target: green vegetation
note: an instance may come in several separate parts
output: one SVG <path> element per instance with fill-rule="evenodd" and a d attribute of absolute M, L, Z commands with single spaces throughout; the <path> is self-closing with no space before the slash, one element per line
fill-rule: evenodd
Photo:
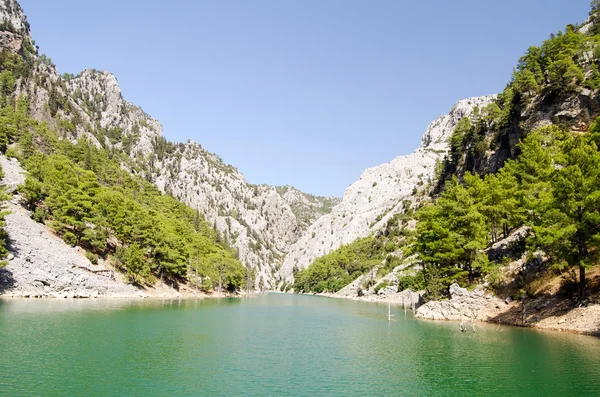
<path fill-rule="evenodd" d="M 436 192 L 440 194 L 446 182 L 452 179 L 452 175 L 462 176 L 467 171 L 481 175 L 490 171 L 488 160 L 499 162 L 491 167 L 493 172 L 501 167 L 506 158 L 514 157 L 515 153 L 511 148 L 511 140 L 520 139 L 527 135 L 527 115 L 537 110 L 544 112 L 553 111 L 550 104 L 573 101 L 584 87 L 594 91 L 600 88 L 600 73 L 598 69 L 600 62 L 600 31 L 598 27 L 599 9 L 594 3 L 590 14 L 592 23 L 587 33 L 580 31 L 579 26 L 569 25 L 563 31 L 553 35 L 540 46 L 531 46 L 519 60 L 510 82 L 495 102 L 482 109 L 476 109 L 475 114 L 469 119 L 462 119 L 450 140 L 450 152 L 444 160 L 438 181 Z M 576 121 L 566 116 L 562 116 L 554 118 L 554 123 L 564 128 L 570 127 Z"/>
<path fill-rule="evenodd" d="M 157 277 L 178 282 L 189 280 L 199 281 L 205 289 L 222 288 L 234 290 L 242 287 L 245 281 L 245 270 L 232 251 L 218 242 L 218 236 L 208 223 L 195 211 L 168 195 L 164 195 L 151 183 L 122 169 L 121 164 L 132 162 L 127 154 L 112 147 L 98 147 L 83 138 L 74 143 L 62 138 L 64 123 L 56 122 L 56 127 L 36 121 L 29 116 L 29 103 L 27 97 L 14 98 L 17 78 L 25 80 L 32 76 L 28 53 L 23 57 L 2 52 L 0 58 L 0 151 L 20 160 L 28 172 L 25 182 L 19 189 L 25 204 L 33 213 L 33 218 L 48 225 L 69 244 L 84 247 L 88 258 L 94 263 L 101 259 L 107 260 L 123 271 L 131 283 L 152 283 Z M 64 88 L 58 89 L 63 82 L 59 79 L 57 85 L 51 85 L 49 91 L 49 113 L 58 121 L 58 111 L 72 113 Z M 101 143 L 107 139 L 113 144 L 125 139 L 123 130 L 116 128 L 103 129 L 97 128 L 93 130 Z M 6 254 L 5 244 L 0 244 L 0 257 Z M 172 149 L 165 143 L 164 153 Z M 4 241 L 6 236 L 2 234 L 0 240 Z"/>
<path fill-rule="evenodd" d="M 113 256 L 118 266 L 124 270 L 131 282 L 140 283 L 156 276 L 177 279 L 185 278 L 188 272 L 188 265 L 192 259 L 203 258 L 200 275 L 215 280 L 223 278 L 223 274 L 240 273 L 243 280 L 243 267 L 233 258 L 233 254 L 217 244 L 215 233 L 203 219 L 199 220 L 196 212 L 169 196 L 161 194 L 155 186 L 138 177 L 134 177 L 120 168 L 118 162 L 110 160 L 105 150 L 96 148 L 84 139 L 74 145 L 58 138 L 43 125 L 30 120 L 31 132 L 20 135 L 33 138 L 24 140 L 34 149 L 32 154 L 21 140 L 17 139 L 17 149 L 14 154 L 24 162 L 29 173 L 20 191 L 38 221 L 46 222 L 69 244 L 82 246 L 92 254 L 102 257 Z M 224 270 L 220 267 L 222 263 L 233 264 Z M 232 286 L 241 287 L 242 282 L 232 281 Z"/>
<path fill-rule="evenodd" d="M 595 0 L 590 14 L 592 23 L 586 33 L 572 25 L 547 40 L 539 47 L 531 47 L 519 61 L 511 81 L 494 102 L 482 109 L 476 108 L 471 116 L 460 120 L 449 141 L 450 151 L 442 163 L 436 164 L 434 198 L 428 203 L 423 199 L 415 216 L 418 221 L 415 232 L 398 244 L 406 256 L 416 253 L 423 270 L 398 278 L 398 289 L 425 289 L 429 299 L 437 299 L 445 295 L 450 284 L 456 282 L 467 287 L 486 278 L 493 287 L 499 282 L 499 267 L 508 260 L 520 258 L 525 252 L 531 257 L 542 255 L 544 268 L 556 272 L 579 273 L 578 294 L 580 300 L 586 297 L 586 269 L 597 264 L 600 244 L 600 116 L 584 134 L 580 119 L 559 115 L 560 104 L 573 102 L 579 94 L 589 95 L 592 102 L 597 101 L 600 84 L 600 7 Z M 380 234 L 360 240 L 318 259 L 305 270 L 297 272 L 296 291 L 335 291 L 389 257 Z M 527 234 L 513 243 L 512 258 L 489 257 L 486 248 L 519 228 Z M 534 112 L 556 113 L 553 126 L 530 131 L 528 115 Z M 582 108 L 584 114 L 598 115 L 597 107 Z M 376 281 L 368 279 L 371 287 Z M 515 147 L 514 140 L 521 142 Z"/>
<path fill-rule="evenodd" d="M 585 270 L 596 263 L 600 245 L 600 155 L 596 143 L 600 122 L 600 117 L 587 134 L 576 135 L 554 126 L 545 127 L 532 132 L 519 144 L 520 157 L 507 161 L 502 171 L 480 177 L 466 172 L 463 183 L 459 183 L 456 177 L 448 182 L 443 193 L 432 202 L 422 206 L 415 215 L 418 221 L 415 233 L 411 234 L 401 227 L 390 227 L 399 221 L 408 219 L 408 215 L 397 215 L 382 233 L 358 240 L 316 260 L 306 269 L 295 273 L 295 290 L 301 292 L 335 292 L 362 275 L 381 265 L 380 277 L 399 264 L 401 260 L 391 253 L 400 248 L 407 254 L 417 253 L 423 269 L 415 274 L 400 277 L 397 289 L 426 289 L 430 299 L 442 297 L 453 282 L 466 287 L 486 276 L 494 277 L 501 263 L 490 261 L 485 250 L 490 244 L 508 236 L 511 231 L 524 226 L 531 230 L 515 254 L 518 258 L 526 248 L 531 252 L 539 250 L 549 257 L 545 264 L 555 270 L 561 271 L 577 268 L 580 276 L 579 297 L 585 296 Z M 387 283 L 376 284 L 376 290 L 386 287 Z"/>
<path fill-rule="evenodd" d="M 386 227 L 382 233 L 357 240 L 315 260 L 307 269 L 295 270 L 294 275 L 295 280 L 294 287 L 295 292 L 336 292 L 361 275 L 366 274 L 378 266 L 378 275 L 386 274 L 401 263 L 401 259 L 394 253 L 408 241 L 406 237 L 410 234 L 406 228 L 406 222 L 409 217 L 404 214 L 397 214 L 387 222 Z"/>
<path fill-rule="evenodd" d="M 366 273 L 374 267 L 382 262 L 383 258 L 380 251 L 376 246 L 376 240 L 368 237 L 354 242 L 315 260 L 307 269 L 295 272 L 294 276 L 295 280 L 294 289 L 296 291 L 314 292 L 318 293 L 325 292 L 335 292 L 351 282 L 360 275 Z"/>
<path fill-rule="evenodd" d="M 8 213 L 4 208 L 4 203 L 8 198 L 6 193 L 3 188 L 0 187 L 0 268 L 6 266 L 7 262 L 5 259 L 8 254 L 7 244 L 8 236 L 5 229 L 6 223 L 5 217 Z M 4 173 L 0 165 L 0 179 L 4 178 Z"/>
<path fill-rule="evenodd" d="M 463 186 L 453 179 L 435 203 L 424 207 L 417 214 L 419 221 L 414 247 L 425 267 L 425 275 L 434 269 L 439 287 L 437 294 L 454 282 L 465 285 L 479 277 L 489 274 L 498 265 L 490 263 L 483 251 L 489 242 L 497 239 L 500 225 L 504 235 L 516 227 L 527 226 L 531 231 L 526 243 L 531 252 L 539 248 L 549 256 L 547 263 L 557 269 L 577 267 L 580 275 L 579 295 L 585 297 L 585 269 L 596 263 L 596 255 L 600 246 L 600 154 L 594 141 L 594 133 L 575 135 L 553 126 L 539 129 L 529 134 L 519 146 L 521 154 L 517 159 L 508 161 L 500 172 L 480 178 L 467 173 Z"/>

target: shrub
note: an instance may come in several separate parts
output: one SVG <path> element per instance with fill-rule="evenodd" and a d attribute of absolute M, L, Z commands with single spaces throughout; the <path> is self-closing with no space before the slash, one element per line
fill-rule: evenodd
<path fill-rule="evenodd" d="M 66 232 L 63 236 L 63 240 L 69 245 L 74 246 L 77 244 L 77 238 L 74 233 L 70 232 Z"/>
<path fill-rule="evenodd" d="M 362 290 L 366 290 L 375 285 L 375 281 L 373 278 L 369 277 L 366 277 L 361 281 L 359 289 L 360 288 Z"/>
<path fill-rule="evenodd" d="M 88 252 L 85 253 L 86 258 L 93 264 L 98 264 L 98 262 L 99 256 L 96 254 L 88 251 Z"/>
<path fill-rule="evenodd" d="M 414 275 L 409 275 L 402 277 L 398 280 L 398 292 L 402 292 L 402 291 L 410 289 L 414 291 L 422 290 L 425 286 L 425 280 L 423 272 L 419 272 Z"/>
<path fill-rule="evenodd" d="M 380 283 L 375 287 L 375 293 L 377 293 L 382 289 L 386 288 L 389 284 L 388 281 L 384 281 Z"/>
<path fill-rule="evenodd" d="M 18 153 L 16 149 L 13 147 L 8 147 L 5 154 L 7 158 L 15 158 L 19 159 Z"/>
<path fill-rule="evenodd" d="M 39 223 L 44 223 L 47 214 L 45 210 L 39 207 L 35 209 L 31 216 L 32 219 Z"/>

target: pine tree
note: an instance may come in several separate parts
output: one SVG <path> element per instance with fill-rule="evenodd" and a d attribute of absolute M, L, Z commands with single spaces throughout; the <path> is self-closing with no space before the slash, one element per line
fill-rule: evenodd
<path fill-rule="evenodd" d="M 478 211 L 478 204 L 465 186 L 460 185 L 454 177 L 447 183 L 445 191 L 435 204 L 423 207 L 418 214 L 417 235 L 414 248 L 426 267 L 434 267 L 438 269 L 442 281 L 446 286 L 455 281 L 463 281 L 466 276 L 472 282 L 476 272 L 487 270 L 487 258 L 482 251 L 487 246 L 487 228 L 484 216 Z M 478 177 L 467 176 L 474 191 L 476 184 L 482 184 Z"/>
<path fill-rule="evenodd" d="M 592 265 L 597 258 L 600 239 L 600 155 L 595 144 L 589 142 L 589 136 L 568 136 L 562 144 L 564 153 L 554 171 L 551 191 L 552 196 L 541 223 L 534 227 L 538 244 L 553 258 L 558 261 L 565 261 L 568 265 L 579 267 L 579 291 L 580 299 L 584 299 L 586 286 L 585 274 L 586 268 Z"/>
<path fill-rule="evenodd" d="M 518 184 L 517 198 L 520 206 L 525 212 L 522 216 L 528 225 L 539 224 L 551 197 L 551 180 L 553 172 L 552 165 L 555 157 L 559 155 L 556 141 L 565 134 L 554 126 L 539 129 L 530 133 L 519 145 L 520 154 L 517 160 L 510 160 L 505 165 L 504 170 L 514 178 Z"/>

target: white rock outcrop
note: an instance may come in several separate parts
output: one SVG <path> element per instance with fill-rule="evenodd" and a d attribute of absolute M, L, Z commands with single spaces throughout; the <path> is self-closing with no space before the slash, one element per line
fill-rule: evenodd
<path fill-rule="evenodd" d="M 462 288 L 457 284 L 452 284 L 449 288 L 450 299 L 442 301 L 430 301 L 421 306 L 416 310 L 415 317 L 420 318 L 436 320 L 467 321 L 488 320 L 491 314 L 506 306 L 504 302 L 498 298 L 488 293 L 481 286 L 472 291 Z"/>
<path fill-rule="evenodd" d="M 18 2 L 14 0 L 0 0 L 0 23 L 5 25 L 12 31 L 23 36 L 30 36 L 30 27 L 22 8 Z"/>
<path fill-rule="evenodd" d="M 489 95 L 466 99 L 457 102 L 448 114 L 442 116 L 430 124 L 423 136 L 420 147 L 414 152 L 408 155 L 398 157 L 390 162 L 366 170 L 357 181 L 346 189 L 341 203 L 335 206 L 330 214 L 324 215 L 311 225 L 299 240 L 291 246 L 281 269 L 281 278 L 289 282 L 293 280 L 293 267 L 306 268 L 317 258 L 370 233 L 381 228 L 392 216 L 403 208 L 402 201 L 413 197 L 414 191 L 426 185 L 433 178 L 436 161 L 443 159 L 448 150 L 448 140 L 461 118 L 471 115 L 476 107 L 482 108 L 491 102 L 496 96 Z"/>
<path fill-rule="evenodd" d="M 25 38 L 30 38 L 30 34 L 29 25 L 21 7 L 15 0 L 2 0 L 0 3 L 0 25 L 2 26 L 2 30 L 0 30 L 0 49 L 15 54 L 19 53 L 22 49 Z"/>

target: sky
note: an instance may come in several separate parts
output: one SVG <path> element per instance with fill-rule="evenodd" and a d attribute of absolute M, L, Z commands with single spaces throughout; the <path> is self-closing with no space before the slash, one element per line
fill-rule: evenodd
<path fill-rule="evenodd" d="M 428 124 L 451 108 L 458 99 L 501 92 L 510 78 L 517 61 L 530 45 L 537 45 L 568 24 L 583 22 L 589 10 L 589 0 L 432 0 L 428 1 L 374 0 L 105 0 L 98 2 L 75 0 L 19 0 L 32 27 L 32 33 L 41 52 L 50 56 L 60 72 L 77 74 L 88 67 L 115 73 L 125 99 L 136 104 L 163 124 L 165 138 L 178 142 L 193 140 L 239 169 L 251 184 L 292 185 L 311 194 L 342 196 L 345 188 L 355 181 L 366 168 L 384 163 L 416 149 Z"/>

